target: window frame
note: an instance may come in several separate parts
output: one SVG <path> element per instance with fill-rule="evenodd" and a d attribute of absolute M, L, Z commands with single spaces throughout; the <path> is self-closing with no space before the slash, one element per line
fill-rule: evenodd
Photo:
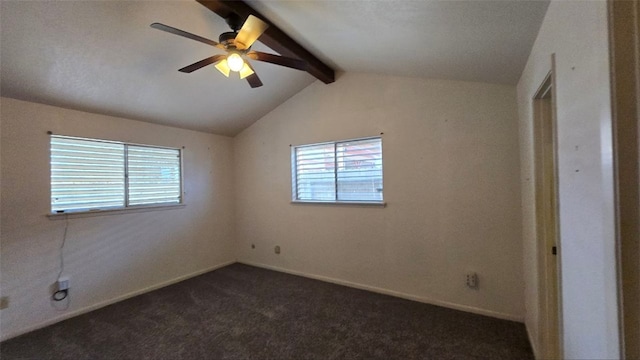
<path fill-rule="evenodd" d="M 80 216 L 104 214 L 147 211 L 177 208 L 187 206 L 184 202 L 184 148 L 144 144 L 129 142 L 65 135 L 56 134 L 49 132 L 49 213 L 46 215 L 51 218 L 63 217 L 75 215 Z M 51 176 L 52 172 L 51 161 L 51 141 L 54 137 L 101 143 L 106 143 L 123 145 L 123 154 L 124 186 L 123 188 L 124 202 L 123 206 L 116 206 L 93 209 L 89 208 L 73 210 L 63 210 L 53 211 L 51 200 L 52 195 Z M 149 204 L 133 205 L 129 205 L 129 189 L 128 146 L 173 150 L 178 151 L 179 165 L 179 200 L 177 203 L 173 202 L 166 202 Z"/>
<path fill-rule="evenodd" d="M 385 208 L 386 204 L 384 193 L 384 161 L 382 140 L 382 136 L 371 136 L 365 137 L 331 141 L 294 145 L 290 145 L 291 151 L 291 204 L 309 204 L 332 205 L 380 206 Z M 331 144 L 334 145 L 334 161 L 337 162 L 337 145 L 341 143 L 364 141 L 375 139 L 380 140 L 382 168 L 382 181 L 383 187 L 382 196 L 382 200 L 323 200 L 308 200 L 298 199 L 297 186 L 298 181 L 297 176 L 297 157 L 296 150 L 299 148 Z M 335 177 L 334 188 L 337 197 L 338 188 L 337 165 L 334 169 L 334 179 Z"/>

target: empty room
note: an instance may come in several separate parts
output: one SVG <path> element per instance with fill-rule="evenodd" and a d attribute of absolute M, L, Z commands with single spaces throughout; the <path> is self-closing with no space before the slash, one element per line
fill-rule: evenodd
<path fill-rule="evenodd" d="M 0 359 L 640 359 L 638 136 L 640 6 L 637 1 L 390 1 L 221 1 L 2 1 L 0 8 Z"/>

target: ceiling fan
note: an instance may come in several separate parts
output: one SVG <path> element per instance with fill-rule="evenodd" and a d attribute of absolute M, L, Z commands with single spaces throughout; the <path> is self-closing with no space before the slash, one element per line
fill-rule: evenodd
<path fill-rule="evenodd" d="M 257 51 L 251 51 L 250 49 L 254 42 L 265 32 L 269 25 L 257 17 L 250 15 L 243 24 L 240 24 L 240 17 L 234 13 L 230 13 L 226 20 L 233 31 L 222 33 L 219 37 L 219 43 L 179 29 L 159 23 L 149 25 L 153 28 L 201 42 L 225 51 L 227 54 L 214 55 L 179 69 L 180 72 L 189 73 L 212 64 L 224 75 L 229 77 L 232 72 L 238 72 L 242 80 L 246 78 L 252 89 L 263 85 L 247 58 L 305 71 L 307 70 L 307 63 L 301 60 Z"/>

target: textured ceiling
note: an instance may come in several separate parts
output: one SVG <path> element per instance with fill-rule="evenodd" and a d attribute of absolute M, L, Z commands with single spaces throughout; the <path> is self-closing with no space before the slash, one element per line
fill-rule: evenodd
<path fill-rule="evenodd" d="M 494 1 L 474 0 L 469 1 L 397 0 L 381 1 L 248 1 L 252 6 L 326 63 L 341 71 L 379 73 L 393 75 L 508 84 L 516 84 L 524 67 L 548 6 L 548 1 L 533 1 L 511 0 Z"/>
<path fill-rule="evenodd" d="M 20 1 L 1 1 L 1 86 L 0 91 L 3 96 L 88 111 L 227 135 L 235 135 L 316 79 L 304 72 L 264 63 L 251 62 L 265 86 L 252 90 L 245 80 L 225 78 L 212 65 L 189 74 L 179 73 L 178 69 L 222 51 L 204 44 L 153 29 L 149 25 L 154 22 L 161 22 L 215 40 L 219 34 L 229 30 L 224 20 L 196 2 L 116 1 L 46 1 L 42 2 Z M 252 49 L 272 52 L 261 44 L 256 44 Z"/>
<path fill-rule="evenodd" d="M 245 81 L 225 78 L 210 66 L 189 74 L 179 73 L 177 69 L 220 52 L 209 46 L 150 28 L 150 23 L 159 22 L 215 40 L 220 33 L 229 30 L 224 20 L 194 1 L 0 1 L 0 95 L 8 97 L 226 135 L 235 135 L 314 81 L 310 74 L 265 63 L 252 62 L 265 86 L 252 90 Z M 397 1 L 278 1 L 250 2 L 256 9 L 326 63 L 342 71 L 355 71 L 419 77 L 515 84 L 523 68 L 548 4 L 541 1 Z M 263 45 L 255 43 L 254 50 L 272 52 Z"/>

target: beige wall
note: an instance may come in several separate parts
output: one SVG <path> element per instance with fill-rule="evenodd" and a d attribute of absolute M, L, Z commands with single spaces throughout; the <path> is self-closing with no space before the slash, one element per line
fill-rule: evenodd
<path fill-rule="evenodd" d="M 10 307 L 1 311 L 1 337 L 5 338 L 158 286 L 234 261 L 232 178 L 232 138 L 209 134 L 2 98 L 0 110 L 1 124 L 1 183 L 1 283 L 2 295 L 10 297 Z M 60 269 L 60 250 L 65 224 L 65 220 L 51 220 L 45 215 L 50 211 L 49 172 L 49 138 L 47 131 L 61 134 L 175 147 L 185 146 L 184 155 L 185 207 L 168 210 L 78 218 L 70 218 L 64 251 L 65 275 L 70 277 L 71 290 L 69 310 L 57 310 L 50 301 L 51 289 Z"/>
<path fill-rule="evenodd" d="M 242 261 L 462 309 L 515 320 L 523 319 L 522 257 L 516 96 L 515 87 L 474 83 L 346 73 L 330 86 L 315 82 L 237 136 L 234 141 L 235 169 L 237 257 Z M 377 207 L 291 204 L 290 145 L 377 135 L 383 132 L 385 208 Z M 465 287 L 465 272 L 471 270 L 480 274 L 480 290 Z M 282 253 L 277 256 L 273 250 L 274 245 L 281 245 Z"/>
<path fill-rule="evenodd" d="M 551 68 L 551 54 L 555 52 L 557 66 L 556 77 L 559 191 L 560 245 L 564 347 L 564 357 L 573 359 L 594 358 L 610 359 L 619 357 L 614 229 L 611 115 L 609 76 L 607 20 L 607 5 L 605 1 L 553 1 L 550 5 L 527 64 L 518 85 L 518 98 L 520 126 L 521 179 L 522 187 L 526 322 L 534 347 L 539 346 L 536 256 L 532 127 L 533 121 L 532 98 Z"/>

